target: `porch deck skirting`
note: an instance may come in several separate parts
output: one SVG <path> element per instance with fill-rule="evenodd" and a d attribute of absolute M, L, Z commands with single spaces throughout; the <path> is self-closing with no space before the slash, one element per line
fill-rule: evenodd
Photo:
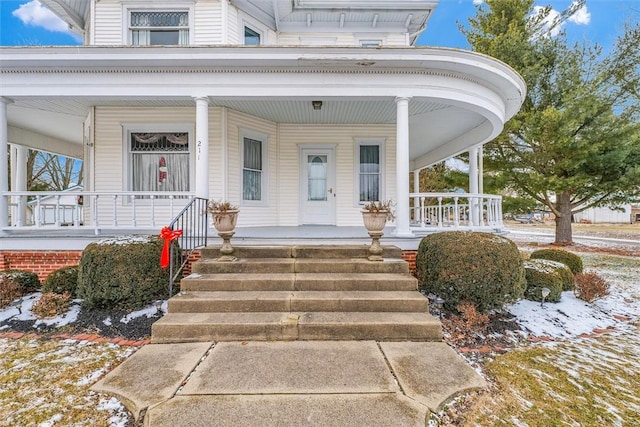
<path fill-rule="evenodd" d="M 58 251 L 11 251 L 0 251 L 0 270 L 16 269 L 34 272 L 37 274 L 41 282 L 44 282 L 49 274 L 58 269 L 67 266 L 78 265 L 82 254 L 82 250 Z M 417 250 L 402 250 L 402 258 L 409 263 L 411 275 L 415 273 Z M 184 269 L 184 276 L 191 274 L 191 265 L 200 259 L 201 255 L 200 250 L 195 250 L 191 254 L 187 263 Z"/>

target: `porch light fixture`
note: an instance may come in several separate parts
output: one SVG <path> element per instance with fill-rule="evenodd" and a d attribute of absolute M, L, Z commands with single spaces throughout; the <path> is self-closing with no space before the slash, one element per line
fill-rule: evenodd
<path fill-rule="evenodd" d="M 318 110 L 318 111 L 322 109 L 323 103 L 323 102 L 319 100 L 315 100 L 311 102 L 314 110 Z"/>
<path fill-rule="evenodd" d="M 542 296 L 541 307 L 544 307 L 544 303 L 546 298 L 550 293 L 550 289 L 546 287 L 542 287 L 541 292 Z"/>

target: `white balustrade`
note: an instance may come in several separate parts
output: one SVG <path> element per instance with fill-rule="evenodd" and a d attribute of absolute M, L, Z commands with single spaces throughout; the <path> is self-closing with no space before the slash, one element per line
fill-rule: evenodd
<path fill-rule="evenodd" d="M 446 228 L 476 230 L 489 230 L 493 231 L 503 229 L 502 212 L 502 196 L 483 194 L 455 193 L 410 193 L 410 198 L 413 202 L 411 218 L 412 222 L 411 226 L 413 230 L 430 230 Z"/>
<path fill-rule="evenodd" d="M 37 191 L 13 191 L 4 194 L 16 202 L 9 205 L 9 225 L 12 229 L 45 228 L 83 228 L 94 229 L 97 235 L 101 229 L 121 229 L 156 228 L 162 225 L 168 225 L 175 215 L 176 207 L 181 208 L 195 195 L 187 192 L 102 192 L 80 191 L 73 192 Z M 18 213 L 22 208 L 27 212 L 26 220 L 23 224 Z"/>

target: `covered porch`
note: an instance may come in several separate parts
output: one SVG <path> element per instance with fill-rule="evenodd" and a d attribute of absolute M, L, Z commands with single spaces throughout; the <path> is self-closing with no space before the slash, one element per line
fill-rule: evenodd
<path fill-rule="evenodd" d="M 0 232 L 7 236 L 58 234 L 101 236 L 133 230 L 154 230 L 169 224 L 191 198 L 227 200 L 241 207 L 238 234 L 270 229 L 282 231 L 292 227 L 332 225 L 339 233 L 361 224 L 360 209 L 367 200 L 394 200 L 397 219 L 386 234 L 398 239 L 411 239 L 428 232 L 449 229 L 501 231 L 501 198 L 482 194 L 479 147 L 499 134 L 505 121 L 519 109 L 525 88 L 517 73 L 498 61 L 469 52 L 444 49 L 393 48 L 368 50 L 345 48 L 202 48 L 148 49 L 82 47 L 57 49 L 58 55 L 47 55 L 39 48 L 1 49 L 3 81 L 0 96 L 0 163 L 6 163 L 7 144 L 14 148 L 10 189 L 8 173 L 0 173 Z M 128 161 L 128 138 L 146 123 L 164 133 L 173 119 L 190 141 L 184 191 L 139 191 L 132 187 Z M 27 146 L 63 154 L 80 153 L 85 163 L 84 189 L 76 191 L 71 199 L 59 192 L 27 192 L 25 186 L 24 150 Z M 470 151 L 470 193 L 423 194 L 418 186 L 409 187 L 409 175 L 463 151 Z M 263 178 L 260 194 L 246 196 L 242 140 L 264 140 L 264 159 L 258 171 Z M 313 199 L 307 181 L 311 180 L 306 154 L 325 162 L 324 194 Z M 379 147 L 374 170 L 363 170 L 361 145 Z M 168 50 L 171 54 L 178 66 L 165 63 Z M 323 202 L 324 216 L 317 216 L 319 203 Z M 30 84 L 37 78 L 41 85 Z M 27 204 L 33 207 L 27 215 Z"/>

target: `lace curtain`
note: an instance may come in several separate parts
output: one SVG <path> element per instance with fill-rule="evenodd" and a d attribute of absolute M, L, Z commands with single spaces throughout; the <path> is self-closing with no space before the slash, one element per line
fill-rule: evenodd
<path fill-rule="evenodd" d="M 173 44 L 184 45 L 189 45 L 189 25 L 188 12 L 131 12 L 131 28 L 132 44 L 144 46 L 149 45 L 169 45 Z"/>
<path fill-rule="evenodd" d="M 131 133 L 131 157 L 132 191 L 158 191 L 162 192 L 189 191 L 189 175 L 190 158 L 188 146 L 188 133 Z"/>

